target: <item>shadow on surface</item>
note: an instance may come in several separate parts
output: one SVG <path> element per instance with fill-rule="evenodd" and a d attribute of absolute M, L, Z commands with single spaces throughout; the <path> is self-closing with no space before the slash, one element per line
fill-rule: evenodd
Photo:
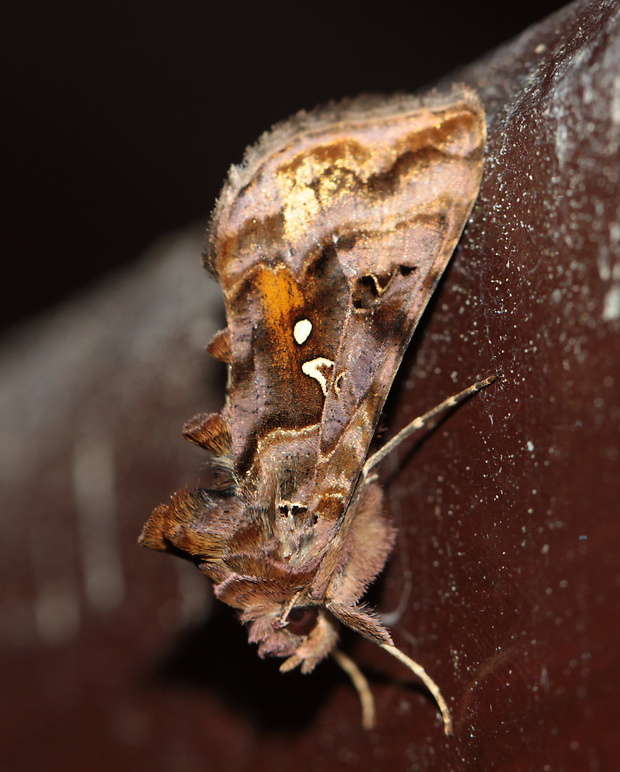
<path fill-rule="evenodd" d="M 298 732 L 307 728 L 326 701 L 330 693 L 345 677 L 329 658 L 320 664 L 311 675 L 303 675 L 298 671 L 282 674 L 278 673 L 279 659 L 260 660 L 255 646 L 248 644 L 246 632 L 228 609 L 217 607 L 209 620 L 193 626 L 179 633 L 168 652 L 155 667 L 155 677 L 165 685 L 178 686 L 217 694 L 221 700 L 235 710 L 246 715 L 259 730 L 271 732 L 279 731 Z"/>

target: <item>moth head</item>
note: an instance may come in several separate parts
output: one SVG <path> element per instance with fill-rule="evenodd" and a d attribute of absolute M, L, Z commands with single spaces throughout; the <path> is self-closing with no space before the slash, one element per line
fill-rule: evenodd
<path fill-rule="evenodd" d="M 241 620 L 248 624 L 249 642 L 258 644 L 258 652 L 260 657 L 284 657 L 285 661 L 280 666 L 281 672 L 287 672 L 299 666 L 303 673 L 308 673 L 337 646 L 338 632 L 337 622 L 324 606 L 316 605 L 293 605 L 289 603 L 276 610 L 267 611 L 251 619 L 254 614 L 252 607 L 246 608 L 241 614 Z"/>
<path fill-rule="evenodd" d="M 219 491 L 191 490 L 186 488 L 173 495 L 170 502 L 157 507 L 145 525 L 139 541 L 143 546 L 173 553 L 193 561 L 212 580 L 216 597 L 237 610 L 241 621 L 247 625 L 249 641 L 257 645 L 260 657 L 280 657 L 285 659 L 280 668 L 284 673 L 298 666 L 307 674 L 337 646 L 339 624 L 324 605 L 303 595 L 299 587 L 309 587 L 316 565 L 307 565 L 296 570 L 282 563 L 276 554 L 265 549 L 264 535 L 248 511 L 247 504 L 240 496 Z"/>

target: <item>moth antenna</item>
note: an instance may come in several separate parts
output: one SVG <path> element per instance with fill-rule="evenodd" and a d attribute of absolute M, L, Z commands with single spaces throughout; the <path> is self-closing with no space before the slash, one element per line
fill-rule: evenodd
<path fill-rule="evenodd" d="M 336 662 L 349 677 L 359 696 L 362 714 L 362 725 L 365 730 L 369 731 L 373 729 L 375 725 L 375 705 L 374 698 L 367 679 L 354 661 L 339 649 L 334 649 L 331 654 Z"/>
<path fill-rule="evenodd" d="M 280 615 L 280 620 L 286 620 L 292 608 L 297 604 L 302 593 L 303 592 L 299 591 L 292 596 L 288 602 L 284 607 Z M 285 623 L 281 626 L 286 626 L 286 621 Z"/>
<path fill-rule="evenodd" d="M 450 711 L 446 702 L 438 686 L 421 665 L 409 657 L 396 647 L 390 644 L 380 644 L 381 647 L 409 668 L 423 683 L 434 698 L 440 710 L 442 716 L 444 727 L 444 732 L 447 737 L 453 735 L 453 725 Z"/>
<path fill-rule="evenodd" d="M 456 406 L 472 395 L 485 388 L 502 376 L 502 372 L 496 372 L 484 379 L 476 382 L 460 392 L 451 396 L 423 415 L 415 419 L 401 430 L 380 449 L 367 459 L 362 469 L 362 479 L 366 482 L 371 469 L 383 460 L 386 456 L 406 439 L 442 413 Z"/>

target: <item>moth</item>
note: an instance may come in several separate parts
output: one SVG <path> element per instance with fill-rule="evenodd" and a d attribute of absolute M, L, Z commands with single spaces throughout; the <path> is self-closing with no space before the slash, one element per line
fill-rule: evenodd
<path fill-rule="evenodd" d="M 446 734 L 451 732 L 451 715 L 438 687 L 421 666 L 395 647 L 388 629 L 362 601 L 363 594 L 384 567 L 394 545 L 395 529 L 383 504 L 382 489 L 371 470 L 401 440 L 437 413 L 493 380 L 479 382 L 416 421 L 373 456 L 368 453 L 383 405 L 410 339 L 461 234 L 480 187 L 486 131 L 483 107 L 473 91 L 460 86 L 447 93 L 418 98 L 399 96 L 381 100 L 364 97 L 332 104 L 278 125 L 247 150 L 242 165 L 232 167 L 212 216 L 204 257 L 205 266 L 219 281 L 225 298 L 227 325 L 208 345 L 209 353 L 229 366 L 227 401 L 220 414 L 199 414 L 183 427 L 184 437 L 208 451 L 208 487 L 181 490 L 152 513 L 139 539 L 145 547 L 177 553 L 193 561 L 212 581 L 217 598 L 236 609 L 261 657 L 284 657 L 280 670 L 309 672 L 330 653 L 349 674 L 361 695 L 365 726 L 373 722 L 372 701 L 366 681 L 356 665 L 338 648 L 339 626 L 345 625 L 397 657 L 423 679 L 441 708 Z"/>

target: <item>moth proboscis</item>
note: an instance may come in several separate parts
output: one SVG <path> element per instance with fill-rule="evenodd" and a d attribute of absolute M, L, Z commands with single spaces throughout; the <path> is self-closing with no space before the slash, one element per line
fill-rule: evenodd
<path fill-rule="evenodd" d="M 213 214 L 204 257 L 206 266 L 220 282 L 226 302 L 227 326 L 210 343 L 208 351 L 230 367 L 226 405 L 219 414 L 201 414 L 184 426 L 184 436 L 209 452 L 210 488 L 184 489 L 154 510 L 139 539 L 144 546 L 186 555 L 213 581 L 215 596 L 236 609 L 260 655 L 283 657 L 282 672 L 299 666 L 305 674 L 330 653 L 352 679 L 361 697 L 364 725 L 372 725 L 374 709 L 369 687 L 357 665 L 337 648 L 339 623 L 346 625 L 395 656 L 422 679 L 440 706 L 446 734 L 453 732 L 450 710 L 438 687 L 423 668 L 394 646 L 390 632 L 360 599 L 387 562 L 396 532 L 382 504 L 382 489 L 371 469 L 413 430 L 495 378 L 479 382 L 412 424 L 373 455 L 367 455 L 385 399 L 415 328 L 451 256 L 480 188 L 486 131 L 484 111 L 476 94 L 463 86 L 448 94 L 375 100 L 364 96 L 301 114 L 275 128 L 246 152 L 243 164 L 231 170 Z"/>

